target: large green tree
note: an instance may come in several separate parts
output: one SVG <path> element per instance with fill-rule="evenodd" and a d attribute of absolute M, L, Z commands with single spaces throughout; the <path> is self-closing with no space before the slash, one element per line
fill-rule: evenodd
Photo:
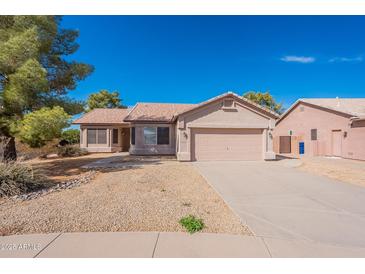
<path fill-rule="evenodd" d="M 125 108 L 127 107 L 123 105 L 118 91 L 110 92 L 107 90 L 102 89 L 98 92 L 90 94 L 87 100 L 86 105 L 86 111 L 90 111 L 96 108 Z"/>
<path fill-rule="evenodd" d="M 68 91 L 75 89 L 78 82 L 86 77 L 93 71 L 93 67 L 87 64 L 73 61 L 66 57 L 76 52 L 79 46 L 76 41 L 79 34 L 76 30 L 60 28 L 61 16 L 0 16 L 0 151 L 2 160 L 16 160 L 16 152 L 14 138 L 17 130 L 13 130 L 22 120 L 25 114 L 47 107 L 61 106 L 68 114 L 72 115 L 82 112 L 83 106 L 81 102 L 75 101 L 66 96 Z"/>
<path fill-rule="evenodd" d="M 279 114 L 281 114 L 284 110 L 282 106 L 282 103 L 277 103 L 275 99 L 273 97 L 268 91 L 263 93 L 264 92 L 260 92 L 251 91 L 244 93 L 243 97 L 252 101 L 275 112 Z"/>

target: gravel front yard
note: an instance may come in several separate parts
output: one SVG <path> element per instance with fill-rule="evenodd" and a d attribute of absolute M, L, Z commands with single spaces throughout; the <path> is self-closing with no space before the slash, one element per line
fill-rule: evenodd
<path fill-rule="evenodd" d="M 330 178 L 353 184 L 365 186 L 365 161 L 361 161 L 346 159 L 339 158 L 321 157 L 312 157 L 308 158 L 301 158 L 302 164 L 298 169 L 312 173 L 326 176 Z"/>
<path fill-rule="evenodd" d="M 191 214 L 203 219 L 206 226 L 202 232 L 209 232 L 239 234 L 250 234 L 248 228 L 240 223 L 238 218 L 192 166 L 188 163 L 182 163 L 174 161 L 149 162 L 129 169 L 101 171 L 92 182 L 75 188 L 51 193 L 45 196 L 29 201 L 10 201 L 0 204 L 0 235 L 13 234 L 63 232 L 102 231 L 185 231 L 178 222 L 181 217 Z"/>

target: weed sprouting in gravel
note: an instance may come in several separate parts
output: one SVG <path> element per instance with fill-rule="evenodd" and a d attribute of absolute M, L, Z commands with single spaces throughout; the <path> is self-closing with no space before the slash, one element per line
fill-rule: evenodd
<path fill-rule="evenodd" d="M 199 231 L 203 229 L 205 225 L 202 219 L 198 219 L 194 216 L 193 215 L 189 215 L 180 219 L 179 223 L 191 234 L 192 234 Z"/>

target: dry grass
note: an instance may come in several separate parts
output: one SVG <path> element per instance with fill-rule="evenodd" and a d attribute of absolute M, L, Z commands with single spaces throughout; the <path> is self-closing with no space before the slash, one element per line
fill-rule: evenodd
<path fill-rule="evenodd" d="M 14 202 L 8 201 L 0 205 L 0 234 L 14 234 L 89 231 L 185 231 L 179 223 L 180 218 L 191 214 L 204 220 L 205 227 L 202 232 L 210 232 L 240 234 L 250 234 L 248 228 L 244 226 L 223 201 L 190 164 L 173 161 L 149 162 L 141 167 L 136 167 L 128 169 L 101 172 L 93 182 L 79 187 L 50 194 L 34 200 L 22 202 Z M 50 161 L 49 164 L 56 168 L 58 161 Z M 74 158 L 66 160 L 72 162 Z"/>
<path fill-rule="evenodd" d="M 77 157 L 64 158 L 54 159 L 41 159 L 37 158 L 26 162 L 32 165 L 36 169 L 41 170 L 43 174 L 53 181 L 58 182 L 65 180 L 71 179 L 82 173 L 87 172 L 81 168 L 82 166 L 104 158 L 114 155 L 110 153 L 94 153 L 83 156 Z"/>
<path fill-rule="evenodd" d="M 32 148 L 28 145 L 20 142 L 20 141 L 16 139 L 16 147 L 19 160 L 20 159 L 26 160 L 33 159 L 37 158 L 43 155 L 54 153 L 57 153 L 57 145 L 59 141 L 58 140 L 54 140 L 50 142 L 49 142 L 44 146 L 40 148 Z"/>
<path fill-rule="evenodd" d="M 326 176 L 330 178 L 349 183 L 365 186 L 365 161 L 361 161 L 345 159 L 337 158 L 315 157 L 311 158 L 304 158 L 300 160 L 303 162 L 299 169 L 312 173 Z"/>

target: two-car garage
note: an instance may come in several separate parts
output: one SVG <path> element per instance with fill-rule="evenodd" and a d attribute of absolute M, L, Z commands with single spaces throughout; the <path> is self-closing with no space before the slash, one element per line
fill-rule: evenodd
<path fill-rule="evenodd" d="M 250 160 L 254 161 L 261 160 L 275 159 L 275 154 L 272 145 L 272 130 L 275 126 L 275 122 L 278 116 L 277 114 L 233 93 L 226 93 L 198 105 L 184 112 L 180 113 L 177 119 L 177 159 L 183 161 L 241 161 Z"/>
<path fill-rule="evenodd" d="M 192 131 L 192 159 L 196 161 L 229 160 L 233 161 L 240 160 L 263 160 L 263 129 L 244 129 L 206 128 L 194 128 Z"/>

